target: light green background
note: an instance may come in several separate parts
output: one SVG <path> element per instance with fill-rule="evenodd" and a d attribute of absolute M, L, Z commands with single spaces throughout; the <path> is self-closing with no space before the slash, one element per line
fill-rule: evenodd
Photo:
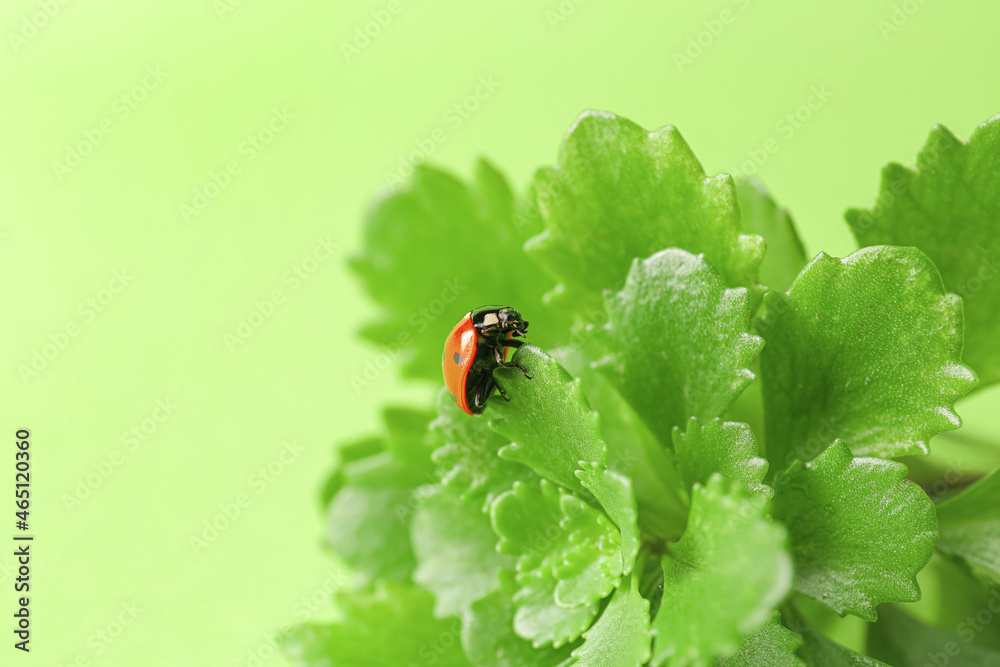
<path fill-rule="evenodd" d="M 234 10 L 221 16 L 212 0 L 10 2 L 0 8 L 0 151 L 0 268 L 3 370 L 0 541 L 9 545 L 14 509 L 11 495 L 14 429 L 25 426 L 33 433 L 33 652 L 27 661 L 11 648 L 12 558 L 0 555 L 1 664 L 130 665 L 247 665 L 275 628 L 304 614 L 303 598 L 322 591 L 336 565 L 321 549 L 322 521 L 315 499 L 335 442 L 376 428 L 380 404 L 429 396 L 429 387 L 402 386 L 391 368 L 358 396 L 349 381 L 378 351 L 358 342 L 354 332 L 373 312 L 342 262 L 358 245 L 360 220 L 371 195 L 419 141 L 445 129 L 431 159 L 466 174 L 478 155 L 490 155 L 520 188 L 536 166 L 553 161 L 561 134 L 585 107 L 615 111 L 646 126 L 677 125 L 711 174 L 730 168 L 774 136 L 780 143 L 758 174 L 798 221 L 809 250 L 845 254 L 854 248 L 841 217 L 846 207 L 873 203 L 880 166 L 889 159 L 911 163 L 933 122 L 943 122 L 962 138 L 1000 109 L 997 2 L 908 1 L 899 28 L 884 36 L 879 26 L 905 5 L 890 0 L 672 3 L 550 0 L 399 2 L 400 11 L 349 63 L 340 46 L 389 2 L 233 2 Z M 1000 393 L 994 388 L 959 406 L 971 433 L 996 436 Z M 232 160 L 241 169 L 203 212 L 186 223 L 178 209 Z M 188 540 L 242 493 L 251 501 L 209 547 L 196 554 Z M 230 350 L 225 339 L 275 289 L 284 299 L 245 342 Z M 52 164 L 103 123 L 112 131 L 60 181 Z M 814 85 L 833 95 L 789 138 L 775 124 L 806 102 Z M 19 370 L 72 323 L 80 329 L 37 376 L 24 380 Z M 458 125 L 444 115 L 475 90 L 480 77 L 492 77 L 501 86 Z M 269 125 L 275 108 L 295 116 L 252 161 L 240 144 Z M 681 70 L 674 56 L 728 8 L 731 21 Z M 177 407 L 134 452 L 121 437 L 153 415 L 157 399 Z M 118 450 L 111 474 L 71 513 L 63 499 Z M 250 477 L 277 459 L 287 439 L 304 450 L 263 487 Z M 113 296 L 102 292 L 119 269 L 134 277 L 92 320 L 85 302 Z M 143 83 L 148 67 L 167 73 L 127 113 L 117 100 Z M 142 611 L 108 647 L 99 638 L 133 602 Z M 47 4 L 59 10 L 23 43 L 10 41 Z M 338 246 L 327 261 L 306 261 L 325 238 Z M 299 286 L 285 275 L 296 267 L 316 269 Z"/>

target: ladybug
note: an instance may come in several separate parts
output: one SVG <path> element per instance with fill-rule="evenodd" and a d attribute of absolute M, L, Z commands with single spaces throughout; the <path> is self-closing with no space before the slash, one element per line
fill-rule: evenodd
<path fill-rule="evenodd" d="M 493 370 L 500 366 L 515 366 L 530 380 L 525 369 L 507 361 L 508 349 L 520 347 L 525 342 L 517 339 L 524 337 L 529 324 L 516 309 L 508 306 L 484 306 L 468 312 L 452 329 L 445 342 L 442 365 L 445 384 L 453 399 L 462 410 L 471 415 L 482 413 L 487 400 L 496 388 L 505 400 L 510 400 L 493 377 Z"/>

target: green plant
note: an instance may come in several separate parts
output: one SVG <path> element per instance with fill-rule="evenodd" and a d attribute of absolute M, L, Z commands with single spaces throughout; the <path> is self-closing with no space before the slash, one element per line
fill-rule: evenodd
<path fill-rule="evenodd" d="M 1000 610 L 1000 474 L 949 477 L 947 456 L 928 456 L 930 438 L 961 425 L 953 404 L 971 390 L 1000 380 L 1000 290 L 995 255 L 1000 246 L 1000 117 L 986 122 L 965 145 L 937 126 L 914 171 L 890 164 L 874 211 L 850 211 L 846 217 L 862 249 L 841 260 L 821 253 L 808 264 L 791 219 L 754 183 L 735 184 L 729 175 L 708 178 L 676 128 L 648 132 L 614 115 L 590 112 L 578 119 L 565 139 L 556 166 L 539 170 L 525 196 L 517 198 L 496 170 L 483 162 L 469 186 L 440 171 L 420 166 L 406 189 L 381 199 L 368 218 L 365 249 L 353 264 L 383 315 L 363 333 L 372 342 L 391 346 L 405 332 L 410 343 L 400 358 L 405 376 L 440 382 L 440 350 L 450 326 L 469 308 L 492 302 L 514 305 L 531 320 L 530 341 L 513 356 L 534 379 L 505 367 L 495 371 L 511 401 L 494 396 L 482 418 L 461 414 L 443 389 L 433 410 L 388 409 L 385 436 L 338 447 L 340 464 L 324 491 L 329 542 L 356 573 L 356 587 L 338 598 L 344 621 L 302 626 L 287 640 L 286 651 L 298 665 L 612 665 L 1000 665 L 1000 631 L 961 623 L 967 611 Z M 458 301 L 424 327 L 410 316 L 435 302 L 447 284 L 457 285 Z M 902 605 L 921 599 L 918 574 L 937 590 L 937 605 Z M 921 486 L 945 479 L 934 501 Z"/>

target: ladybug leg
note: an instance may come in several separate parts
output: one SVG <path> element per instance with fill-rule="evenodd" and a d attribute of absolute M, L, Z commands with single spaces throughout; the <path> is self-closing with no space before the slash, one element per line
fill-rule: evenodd
<path fill-rule="evenodd" d="M 510 399 L 499 383 L 491 376 L 484 379 L 479 388 L 477 388 L 477 397 L 480 392 L 482 395 L 482 405 L 491 396 L 494 390 L 498 390 L 498 391 L 503 399 L 509 402 Z"/>
<path fill-rule="evenodd" d="M 479 334 L 485 338 L 492 338 L 500 329 L 499 325 L 494 324 L 492 325 L 474 325 L 474 328 L 476 328 Z"/>
<path fill-rule="evenodd" d="M 505 350 L 502 348 L 514 348 L 516 349 L 522 346 L 527 341 L 510 339 L 499 339 L 494 348 L 495 357 L 498 365 L 509 365 L 505 363 Z"/>
<path fill-rule="evenodd" d="M 486 400 L 490 393 L 488 386 L 489 384 L 488 380 L 484 379 L 476 388 L 474 398 L 474 403 L 477 408 L 482 408 L 485 404 Z"/>
<path fill-rule="evenodd" d="M 496 381 L 491 375 L 486 375 L 476 387 L 475 392 L 474 400 L 476 407 L 481 408 L 485 406 L 486 402 L 492 394 L 495 389 L 499 389 L 502 397 L 509 402 L 509 399 Z"/>
<path fill-rule="evenodd" d="M 504 362 L 501 356 L 500 349 L 499 345 L 494 349 L 499 366 L 512 367 L 516 368 L 529 380 L 533 379 L 524 368 L 518 364 L 511 362 Z M 515 345 L 510 345 L 513 347 L 518 347 L 523 344 L 524 341 L 504 341 L 503 344 L 516 343 Z"/>
<path fill-rule="evenodd" d="M 502 386 L 493 379 L 492 383 L 498 391 L 501 396 L 504 400 L 510 402 L 510 399 L 506 393 Z"/>
<path fill-rule="evenodd" d="M 519 365 L 511 362 L 502 365 L 505 367 L 511 367 L 516 368 L 523 374 L 526 379 L 530 380 L 534 379 L 528 373 L 526 369 Z M 500 384 L 497 384 L 497 387 L 500 388 Z"/>

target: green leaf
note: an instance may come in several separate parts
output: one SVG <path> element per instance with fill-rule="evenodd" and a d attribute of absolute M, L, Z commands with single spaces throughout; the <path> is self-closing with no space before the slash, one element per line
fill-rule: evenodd
<path fill-rule="evenodd" d="M 989 585 L 971 575 L 968 569 L 961 562 L 946 556 L 939 550 L 924 569 L 917 575 L 922 595 L 919 601 L 905 605 L 905 612 L 922 622 L 947 631 L 953 631 L 974 640 L 977 644 L 1000 651 L 1000 632 L 978 632 L 970 624 L 970 620 L 980 627 L 976 617 L 992 605 L 991 613 L 1000 612 L 1000 587 Z M 973 631 L 974 637 L 970 636 L 969 629 Z"/>
<path fill-rule="evenodd" d="M 383 452 L 387 445 L 383 437 L 367 437 L 352 442 L 344 443 L 338 443 L 335 450 L 340 463 L 324 484 L 321 490 L 320 502 L 323 509 L 327 508 L 330 502 L 344 485 L 345 481 L 342 468 L 344 464 Z"/>
<path fill-rule="evenodd" d="M 528 380 L 517 368 L 505 367 L 497 368 L 493 375 L 511 397 L 510 403 L 495 399 L 490 401 L 491 427 L 514 441 L 499 452 L 502 457 L 522 462 L 545 477 L 596 499 L 619 529 L 623 572 L 630 572 L 639 544 L 636 503 L 630 479 L 607 470 L 607 448 L 600 436 L 599 415 L 590 408 L 583 394 L 580 381 L 573 378 L 556 360 L 529 344 L 518 349 L 511 362 L 522 365 L 532 379 Z"/>
<path fill-rule="evenodd" d="M 773 495 L 772 489 L 761 482 L 767 470 L 767 462 L 757 456 L 757 444 L 749 425 L 715 419 L 702 426 L 695 417 L 688 422 L 686 431 L 682 433 L 678 427 L 673 430 L 674 451 L 685 483 L 689 489 L 696 483 L 705 484 L 712 474 L 719 473 L 724 479 L 744 485 L 752 495 L 767 499 Z"/>
<path fill-rule="evenodd" d="M 772 470 L 783 470 L 796 459 L 809 460 L 838 438 L 848 445 L 856 455 L 889 457 L 928 452 L 927 440 L 941 431 L 957 428 L 961 422 L 953 410 L 954 402 L 972 387 L 976 378 L 959 360 L 962 341 L 961 300 L 945 293 L 937 269 L 921 251 L 912 248 L 878 247 L 858 251 L 843 260 L 820 253 L 799 276 L 787 295 L 770 291 L 765 298 L 766 315 L 756 326 L 767 342 L 760 356 L 766 424 L 766 451 Z"/>
<path fill-rule="evenodd" d="M 519 573 L 534 569 L 550 569 L 559 580 L 556 590 L 556 602 L 565 609 L 589 604 L 607 596 L 617 584 L 624 567 L 621 556 L 620 532 L 603 514 L 575 496 L 562 491 L 543 479 L 538 485 L 520 483 L 494 503 L 491 514 L 494 529 L 500 537 L 498 549 L 501 553 L 520 557 L 516 567 Z"/>
<path fill-rule="evenodd" d="M 808 667 L 891 667 L 880 661 L 857 653 L 830 640 L 817 632 L 810 632 L 803 635 L 804 643 L 799 652 L 800 657 L 805 660 Z"/>
<path fill-rule="evenodd" d="M 535 647 L 528 641 L 518 636 L 513 629 L 514 608 L 510 596 L 500 591 L 496 591 L 472 604 L 463 615 L 462 642 L 467 658 L 477 667 L 555 667 L 568 661 L 573 644 L 568 644 L 557 649 L 552 647 Z"/>
<path fill-rule="evenodd" d="M 413 547 L 418 565 L 413 577 L 416 582 L 433 593 L 436 600 L 435 615 L 439 617 L 458 616 L 473 602 L 498 589 L 500 585 L 499 575 L 500 569 L 513 567 L 514 560 L 495 551 L 497 539 L 492 529 L 489 516 L 481 511 L 478 505 L 463 500 L 451 491 L 437 487 L 421 495 L 422 501 L 414 517 L 411 530 Z"/>
<path fill-rule="evenodd" d="M 937 508 L 940 537 L 938 548 L 941 552 L 964 563 L 971 571 L 987 585 L 1000 586 L 1000 468 L 956 495 L 940 503 Z"/>
<path fill-rule="evenodd" d="M 662 599 L 664 578 L 663 574 L 662 561 L 657 552 L 651 550 L 647 553 L 643 553 L 638 560 L 632 576 L 636 578 L 640 594 L 650 602 L 650 617 L 655 618 L 659 610 Z"/>
<path fill-rule="evenodd" d="M 738 653 L 730 657 L 720 659 L 715 663 L 716 667 L 805 667 L 805 663 L 796 656 L 796 651 L 803 643 L 802 637 L 782 625 L 780 612 L 775 611 L 766 622 L 746 638 Z"/>
<path fill-rule="evenodd" d="M 623 574 L 629 574 L 632 570 L 640 545 L 640 534 L 637 522 L 637 508 L 631 481 L 626 477 L 616 472 L 606 469 L 595 463 L 587 463 L 576 474 L 587 490 L 591 492 L 621 533 L 621 555 L 623 566 Z"/>
<path fill-rule="evenodd" d="M 389 407 L 383 411 L 383 417 L 388 435 L 386 442 L 388 451 L 414 476 L 420 475 L 422 484 L 433 480 L 433 465 L 431 459 L 433 448 L 428 432 L 428 427 L 434 413 L 406 408 Z"/>
<path fill-rule="evenodd" d="M 591 368 L 589 359 L 581 347 L 564 347 L 552 351 L 553 355 L 580 380 L 589 402 L 600 415 L 601 434 L 608 448 L 608 465 L 610 469 L 628 478 L 633 487 L 638 513 L 638 528 L 654 537 L 676 539 L 682 532 L 687 519 L 689 499 L 670 451 L 665 450 L 640 417 L 604 375 Z"/>
<path fill-rule="evenodd" d="M 727 289 L 719 275 L 703 258 L 678 249 L 667 249 L 633 264 L 623 290 L 606 298 L 609 321 L 610 348 L 616 352 L 609 359 L 607 370 L 626 398 L 664 445 L 670 443 L 672 429 L 693 417 L 706 421 L 721 416 L 754 377 L 747 367 L 761 348 L 762 340 L 748 333 L 750 319 L 750 297 L 745 289 Z"/>
<path fill-rule="evenodd" d="M 703 254 L 720 270 L 729 285 L 753 285 L 764 247 L 759 237 L 742 235 L 733 178 L 723 175 L 710 179 L 678 131 L 670 125 L 650 133 L 626 119 L 607 113 L 588 111 L 578 118 L 563 141 L 556 166 L 536 171 L 534 188 L 546 231 L 528 242 L 525 248 L 563 282 L 557 294 L 573 305 L 599 305 L 602 289 L 619 289 L 633 260 L 672 246 Z"/>
<path fill-rule="evenodd" d="M 347 481 L 330 503 L 327 513 L 327 540 L 338 554 L 355 570 L 360 584 L 366 584 L 381 579 L 400 581 L 408 580 L 416 563 L 410 541 L 411 494 L 419 481 L 386 451 L 378 456 L 366 458 L 346 465 L 344 469 Z"/>
<path fill-rule="evenodd" d="M 863 652 L 865 639 L 869 623 L 854 615 L 840 615 L 824 604 L 800 593 L 795 593 L 782 609 L 784 623 L 791 629 L 805 637 L 811 632 L 819 634 L 844 647 L 856 652 Z"/>
<path fill-rule="evenodd" d="M 945 126 L 935 126 L 917 160 L 917 172 L 892 162 L 883 169 L 879 196 L 873 210 L 849 210 L 845 216 L 860 246 L 883 244 L 915 246 L 924 251 L 938 267 L 947 290 L 963 297 L 965 304 L 965 345 L 963 358 L 978 373 L 983 387 L 1000 381 L 1000 319 L 996 316 L 1000 308 L 1000 261 L 1000 119 L 999 115 L 979 126 L 967 143 L 960 142 Z"/>
<path fill-rule="evenodd" d="M 432 453 L 432 459 L 439 467 L 438 474 L 443 485 L 460 493 L 465 500 L 480 502 L 485 510 L 495 497 L 511 488 L 515 481 L 531 479 L 534 475 L 526 466 L 500 458 L 497 452 L 511 442 L 490 428 L 485 419 L 471 418 L 457 406 L 447 389 L 442 387 L 437 396 L 437 418 L 429 425 L 434 439 L 440 446 Z"/>
<path fill-rule="evenodd" d="M 785 530 L 766 516 L 766 504 L 752 499 L 737 485 L 730 487 L 719 475 L 713 475 L 705 486 L 695 485 L 692 495 L 691 515 L 687 529 L 679 542 L 668 546 L 668 555 L 663 558 L 664 585 L 662 601 L 653 623 L 655 638 L 652 665 L 656 667 L 667 662 L 672 666 L 709 666 L 715 659 L 736 653 L 743 641 L 765 623 L 791 587 L 792 575 L 791 561 L 785 547 Z"/>
<path fill-rule="evenodd" d="M 763 399 L 760 380 L 750 384 L 744 392 L 739 396 L 722 417 L 725 421 L 729 421 L 748 424 L 753 432 L 758 443 L 758 452 L 762 457 L 766 451 Z M 759 377 L 759 356 L 751 366 L 751 372 Z"/>
<path fill-rule="evenodd" d="M 774 516 L 788 528 L 795 565 L 797 589 L 830 607 L 839 614 L 850 613 L 868 621 L 876 619 L 875 605 L 888 601 L 914 601 L 921 595 L 915 577 L 931 557 L 937 537 L 934 505 L 920 488 L 905 480 L 907 467 L 898 463 L 875 458 L 854 458 L 846 444 L 836 442 L 811 463 L 798 462 L 775 479 Z"/>
<path fill-rule="evenodd" d="M 961 625 L 962 635 L 956 635 L 921 623 L 893 605 L 887 605 L 880 609 L 880 619 L 869 629 L 867 653 L 896 667 L 924 667 L 929 664 L 952 667 L 1000 667 L 1000 653 L 969 642 L 976 635 L 968 624 Z"/>
<path fill-rule="evenodd" d="M 473 184 L 468 186 L 445 172 L 423 166 L 417 167 L 408 186 L 377 201 L 367 216 L 364 247 L 350 266 L 361 278 L 371 297 L 381 308 L 380 319 L 361 332 L 369 340 L 383 347 L 391 357 L 402 364 L 403 376 L 437 380 L 441 377 L 440 358 L 446 332 L 471 308 L 486 304 L 507 304 L 517 307 L 532 323 L 532 338 L 545 346 L 555 342 L 557 334 L 568 328 L 568 318 L 541 303 L 541 295 L 554 284 L 523 252 L 524 233 L 530 229 L 519 224 L 514 197 L 500 173 L 486 162 L 478 163 Z M 356 375 L 351 380 L 359 391 L 371 381 Z M 481 250 L 488 252 L 489 261 L 468 261 Z"/>
<path fill-rule="evenodd" d="M 345 618 L 342 622 L 330 624 L 308 624 L 297 627 L 284 641 L 284 650 L 291 664 L 297 667 L 327 667 L 334 665 L 357 667 L 384 667 L 388 665 L 410 665 L 416 660 L 439 667 L 471 667 L 462 651 L 459 639 L 460 623 L 457 619 L 438 620 L 432 616 L 432 595 L 420 589 L 386 584 L 372 592 L 362 591 L 341 593 L 338 597 L 338 607 L 343 610 Z"/>
<path fill-rule="evenodd" d="M 642 597 L 637 588 L 636 577 L 625 577 L 598 620 L 583 634 L 585 642 L 572 653 L 574 667 L 640 667 L 649 659 L 651 639 L 649 627 L 649 602 Z"/>
<path fill-rule="evenodd" d="M 550 570 L 535 570 L 518 574 L 517 579 L 520 588 L 513 598 L 516 609 L 514 619 L 514 629 L 517 635 L 530 640 L 535 648 L 551 643 L 557 649 L 579 637 L 592 623 L 599 610 L 599 603 L 570 608 L 562 607 L 555 602 L 556 588 L 559 581 Z"/>
<path fill-rule="evenodd" d="M 796 231 L 793 220 L 786 210 L 778 207 L 758 180 L 738 181 L 736 187 L 744 232 L 760 235 L 766 243 L 766 253 L 760 267 L 760 281 L 772 289 L 783 291 L 788 289 L 807 261 L 805 251 Z"/>
<path fill-rule="evenodd" d="M 843 625 L 845 619 L 838 617 L 827 609 L 803 596 L 793 604 L 788 604 L 783 607 L 786 625 L 802 637 L 803 643 L 797 654 L 811 667 L 890 667 L 879 661 L 857 653 L 826 636 L 821 629 L 825 627 L 829 630 L 829 626 L 824 619 L 811 618 L 807 620 L 804 607 L 811 607 L 810 613 L 814 617 L 817 611 L 825 616 L 835 618 L 837 623 Z M 850 638 L 854 645 L 861 642 L 862 638 L 855 642 Z M 839 633 L 843 634 L 842 626 Z"/>
<path fill-rule="evenodd" d="M 407 582 L 416 564 L 410 542 L 410 523 L 416 504 L 413 494 L 415 489 L 432 479 L 427 429 L 432 414 L 403 408 L 388 408 L 383 413 L 387 438 L 367 439 L 351 445 L 340 454 L 344 462 L 327 485 L 327 540 L 338 554 L 355 569 L 359 585 L 364 585 L 380 579 Z"/>
<path fill-rule="evenodd" d="M 513 442 L 500 450 L 500 457 L 527 465 L 539 474 L 568 488 L 584 492 L 584 488 L 575 473 L 580 467 L 580 461 L 605 466 L 607 462 L 607 447 L 601 438 L 597 414 L 591 410 L 581 389 L 579 380 L 574 379 L 555 359 L 530 344 L 519 348 L 510 361 L 526 369 L 532 379 L 528 380 L 517 368 L 501 367 L 494 370 L 494 376 L 510 397 L 510 402 L 505 402 L 498 394 L 489 400 L 486 415 L 492 428 Z"/>
<path fill-rule="evenodd" d="M 493 529 L 500 538 L 498 549 L 500 553 L 517 558 L 517 581 L 519 588 L 514 598 L 516 608 L 514 627 L 520 636 L 534 640 L 536 646 L 553 641 L 557 647 L 579 636 L 597 613 L 597 603 L 618 585 L 623 569 L 620 532 L 603 513 L 544 479 L 537 483 L 516 483 L 513 490 L 502 495 L 492 504 L 491 513 Z"/>

